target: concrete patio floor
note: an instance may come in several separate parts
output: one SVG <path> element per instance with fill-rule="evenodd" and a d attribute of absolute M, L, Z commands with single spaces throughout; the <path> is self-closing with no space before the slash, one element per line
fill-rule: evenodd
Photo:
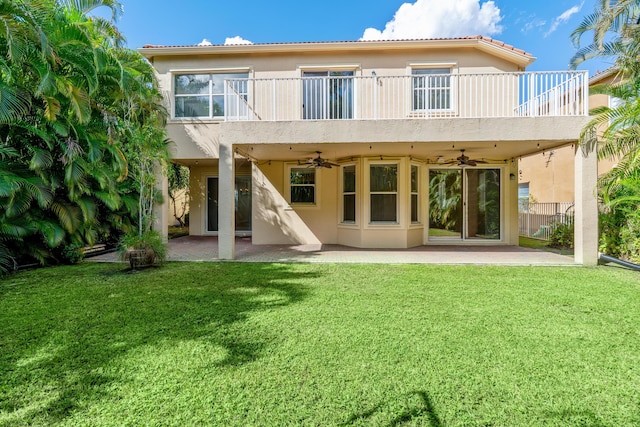
<path fill-rule="evenodd" d="M 314 263 L 360 263 L 369 264 L 373 263 L 396 264 L 476 264 L 499 265 L 544 265 L 548 266 L 567 265 L 575 265 L 573 257 L 550 252 L 514 246 L 448 246 L 444 245 L 434 246 L 423 246 L 407 249 L 364 249 L 335 245 L 252 245 L 250 237 L 236 237 L 236 259 L 232 262 L 291 262 Z M 186 261 L 219 262 L 217 237 L 201 236 L 187 236 L 169 240 L 168 261 Z M 93 257 L 88 260 L 102 262 L 116 262 L 118 257 L 114 252 Z"/>

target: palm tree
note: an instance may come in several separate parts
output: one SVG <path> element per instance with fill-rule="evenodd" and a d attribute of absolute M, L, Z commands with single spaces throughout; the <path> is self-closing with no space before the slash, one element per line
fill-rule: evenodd
<path fill-rule="evenodd" d="M 600 0 L 591 14 L 587 15 L 571 35 L 572 41 L 576 47 L 580 47 L 581 38 L 588 33 L 592 33 L 592 43 L 578 50 L 570 62 L 572 68 L 576 68 L 580 63 L 595 57 L 614 57 L 619 68 L 628 71 L 632 69 L 637 70 L 637 59 L 640 52 L 639 36 L 640 26 L 640 0 Z M 608 34 L 613 36 L 608 38 Z"/>
<path fill-rule="evenodd" d="M 42 261 L 51 255 L 51 249 L 65 243 L 92 244 L 100 235 L 129 230 L 135 221 L 137 189 L 130 176 L 131 153 L 146 153 L 152 158 L 164 158 L 164 120 L 166 113 L 160 106 L 161 98 L 155 87 L 153 69 L 136 52 L 122 48 L 124 40 L 112 21 L 89 15 L 98 7 L 110 7 L 114 20 L 122 11 L 121 3 L 114 0 L 0 0 L 0 270 L 11 264 L 9 257 L 18 257 L 25 251 Z M 140 136 L 149 137 L 150 128 L 154 131 L 151 141 Z M 135 142 L 136 150 L 126 148 Z M 30 244 L 27 250 L 23 250 L 25 241 Z"/>

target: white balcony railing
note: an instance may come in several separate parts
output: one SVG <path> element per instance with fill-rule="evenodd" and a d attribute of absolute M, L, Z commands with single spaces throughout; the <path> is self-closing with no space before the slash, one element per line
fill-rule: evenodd
<path fill-rule="evenodd" d="M 272 78 L 268 79 L 225 79 L 225 121 L 247 120 L 284 121 L 307 120 L 350 120 L 457 118 L 493 118 L 557 116 L 584 116 L 588 114 L 588 73 L 583 71 L 566 71 L 562 72 L 487 73 L 399 76 Z"/>

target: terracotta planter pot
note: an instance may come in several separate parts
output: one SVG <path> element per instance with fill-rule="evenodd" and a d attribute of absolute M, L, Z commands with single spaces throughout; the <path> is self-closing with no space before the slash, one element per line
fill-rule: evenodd
<path fill-rule="evenodd" d="M 146 249 L 128 249 L 125 256 L 125 260 L 128 260 L 132 269 L 136 269 L 141 268 L 148 267 L 156 264 L 158 260 L 156 255 L 154 251 Z"/>

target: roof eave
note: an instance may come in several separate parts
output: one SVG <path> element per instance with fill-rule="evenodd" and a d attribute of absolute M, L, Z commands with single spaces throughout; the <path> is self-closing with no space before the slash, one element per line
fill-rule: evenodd
<path fill-rule="evenodd" d="M 305 52 L 322 51 L 369 50 L 373 49 L 396 50 L 419 47 L 443 49 L 448 48 L 458 48 L 465 47 L 476 48 L 509 61 L 525 68 L 537 58 L 513 49 L 502 47 L 486 40 L 471 38 L 468 39 L 452 39 L 376 41 L 326 42 L 302 43 L 282 43 L 266 44 L 232 45 L 148 47 L 138 48 L 139 52 L 148 59 L 161 56 L 219 55 L 262 53 Z"/>

